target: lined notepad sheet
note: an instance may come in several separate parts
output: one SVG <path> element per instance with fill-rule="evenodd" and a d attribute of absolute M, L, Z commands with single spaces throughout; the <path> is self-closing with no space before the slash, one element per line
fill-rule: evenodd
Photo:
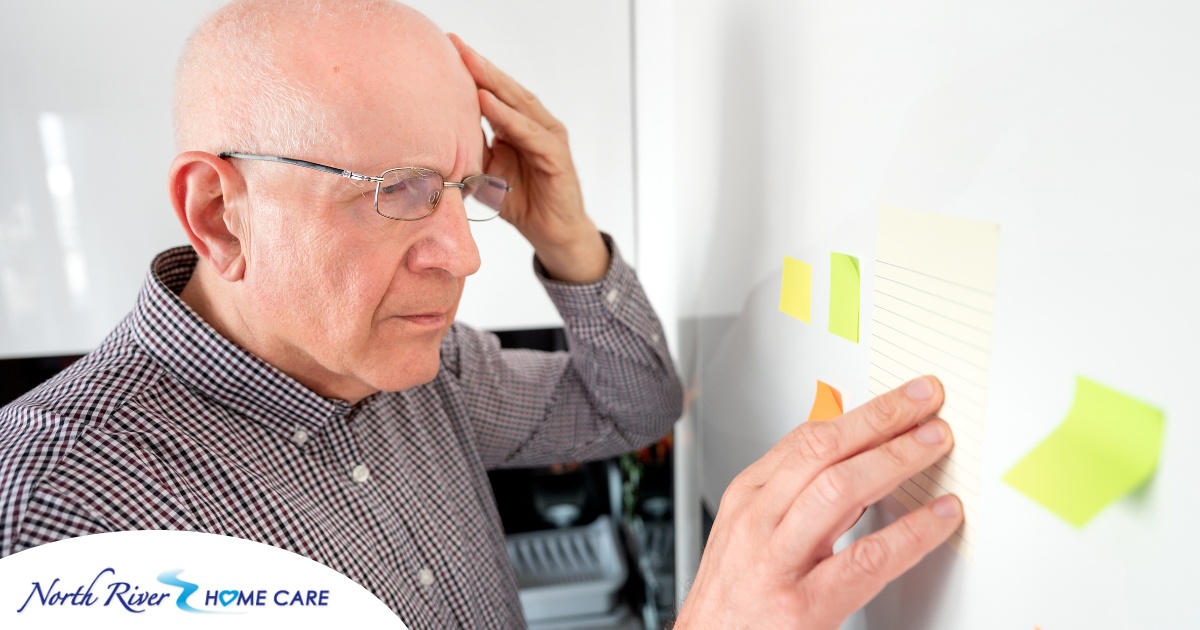
<path fill-rule="evenodd" d="M 965 523 L 948 542 L 967 559 L 972 557 L 979 498 L 996 273 L 999 248 L 999 226 L 989 223 L 889 208 L 882 209 L 873 300 L 870 378 L 870 394 L 878 396 L 922 374 L 933 374 L 941 380 L 945 390 L 945 402 L 939 414 L 952 428 L 956 445 L 950 454 L 927 470 L 904 482 L 891 496 L 911 510 L 949 492 L 960 496 L 964 507 Z"/>

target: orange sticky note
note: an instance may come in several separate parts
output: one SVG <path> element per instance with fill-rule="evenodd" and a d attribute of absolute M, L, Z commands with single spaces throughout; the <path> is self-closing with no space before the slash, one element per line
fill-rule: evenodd
<path fill-rule="evenodd" d="M 841 395 L 837 390 L 828 384 L 818 380 L 816 397 L 808 419 L 810 421 L 828 421 L 843 415 L 843 407 Z"/>

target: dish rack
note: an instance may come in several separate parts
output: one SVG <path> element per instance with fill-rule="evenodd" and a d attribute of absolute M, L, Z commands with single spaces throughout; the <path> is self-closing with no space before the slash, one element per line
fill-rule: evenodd
<path fill-rule="evenodd" d="M 506 538 L 507 550 L 516 574 L 520 600 L 531 627 L 541 622 L 566 621 L 571 618 L 602 617 L 613 614 L 618 607 L 618 594 L 629 573 L 620 546 L 615 522 L 609 516 L 602 516 L 590 525 L 572 528 L 514 534 Z"/>

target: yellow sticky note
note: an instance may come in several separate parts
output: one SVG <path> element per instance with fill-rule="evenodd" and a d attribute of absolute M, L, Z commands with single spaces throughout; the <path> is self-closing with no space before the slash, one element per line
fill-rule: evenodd
<path fill-rule="evenodd" d="M 1151 406 L 1086 378 L 1077 377 L 1074 401 L 1063 423 L 1004 475 L 1004 481 L 1077 527 L 1082 527 L 1106 506 L 1146 483 L 1153 474 L 1157 466 L 1164 425 L 1163 412 Z"/>
<path fill-rule="evenodd" d="M 808 263 L 784 256 L 783 275 L 779 306 L 780 311 L 804 322 L 811 323 L 811 302 L 812 268 Z"/>
<path fill-rule="evenodd" d="M 840 392 L 825 382 L 818 380 L 816 397 L 807 421 L 828 421 L 843 415 L 843 406 Z"/>
<path fill-rule="evenodd" d="M 842 253 L 831 253 L 829 331 L 850 341 L 857 343 L 859 339 L 860 295 L 860 274 L 857 258 Z"/>

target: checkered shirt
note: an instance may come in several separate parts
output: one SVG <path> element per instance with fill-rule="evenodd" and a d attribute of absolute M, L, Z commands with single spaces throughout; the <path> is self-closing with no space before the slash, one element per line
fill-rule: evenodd
<path fill-rule="evenodd" d="M 570 354 L 501 349 L 495 336 L 455 323 L 441 343 L 441 370 L 431 383 L 400 392 L 379 392 L 355 404 L 324 398 L 218 334 L 178 298 L 198 262 L 191 247 L 174 248 L 156 257 L 133 310 L 93 353 L 0 411 L 0 557 L 67 537 L 119 530 L 156 529 L 203 531 L 260 541 L 310 557 L 346 575 L 374 593 L 413 628 L 517 628 L 525 626 L 500 522 L 485 470 L 607 457 L 648 444 L 667 432 L 681 410 L 681 388 L 657 320 L 634 275 L 609 242 L 614 260 L 605 278 L 588 286 L 557 283 L 538 273 L 565 322 Z"/>

